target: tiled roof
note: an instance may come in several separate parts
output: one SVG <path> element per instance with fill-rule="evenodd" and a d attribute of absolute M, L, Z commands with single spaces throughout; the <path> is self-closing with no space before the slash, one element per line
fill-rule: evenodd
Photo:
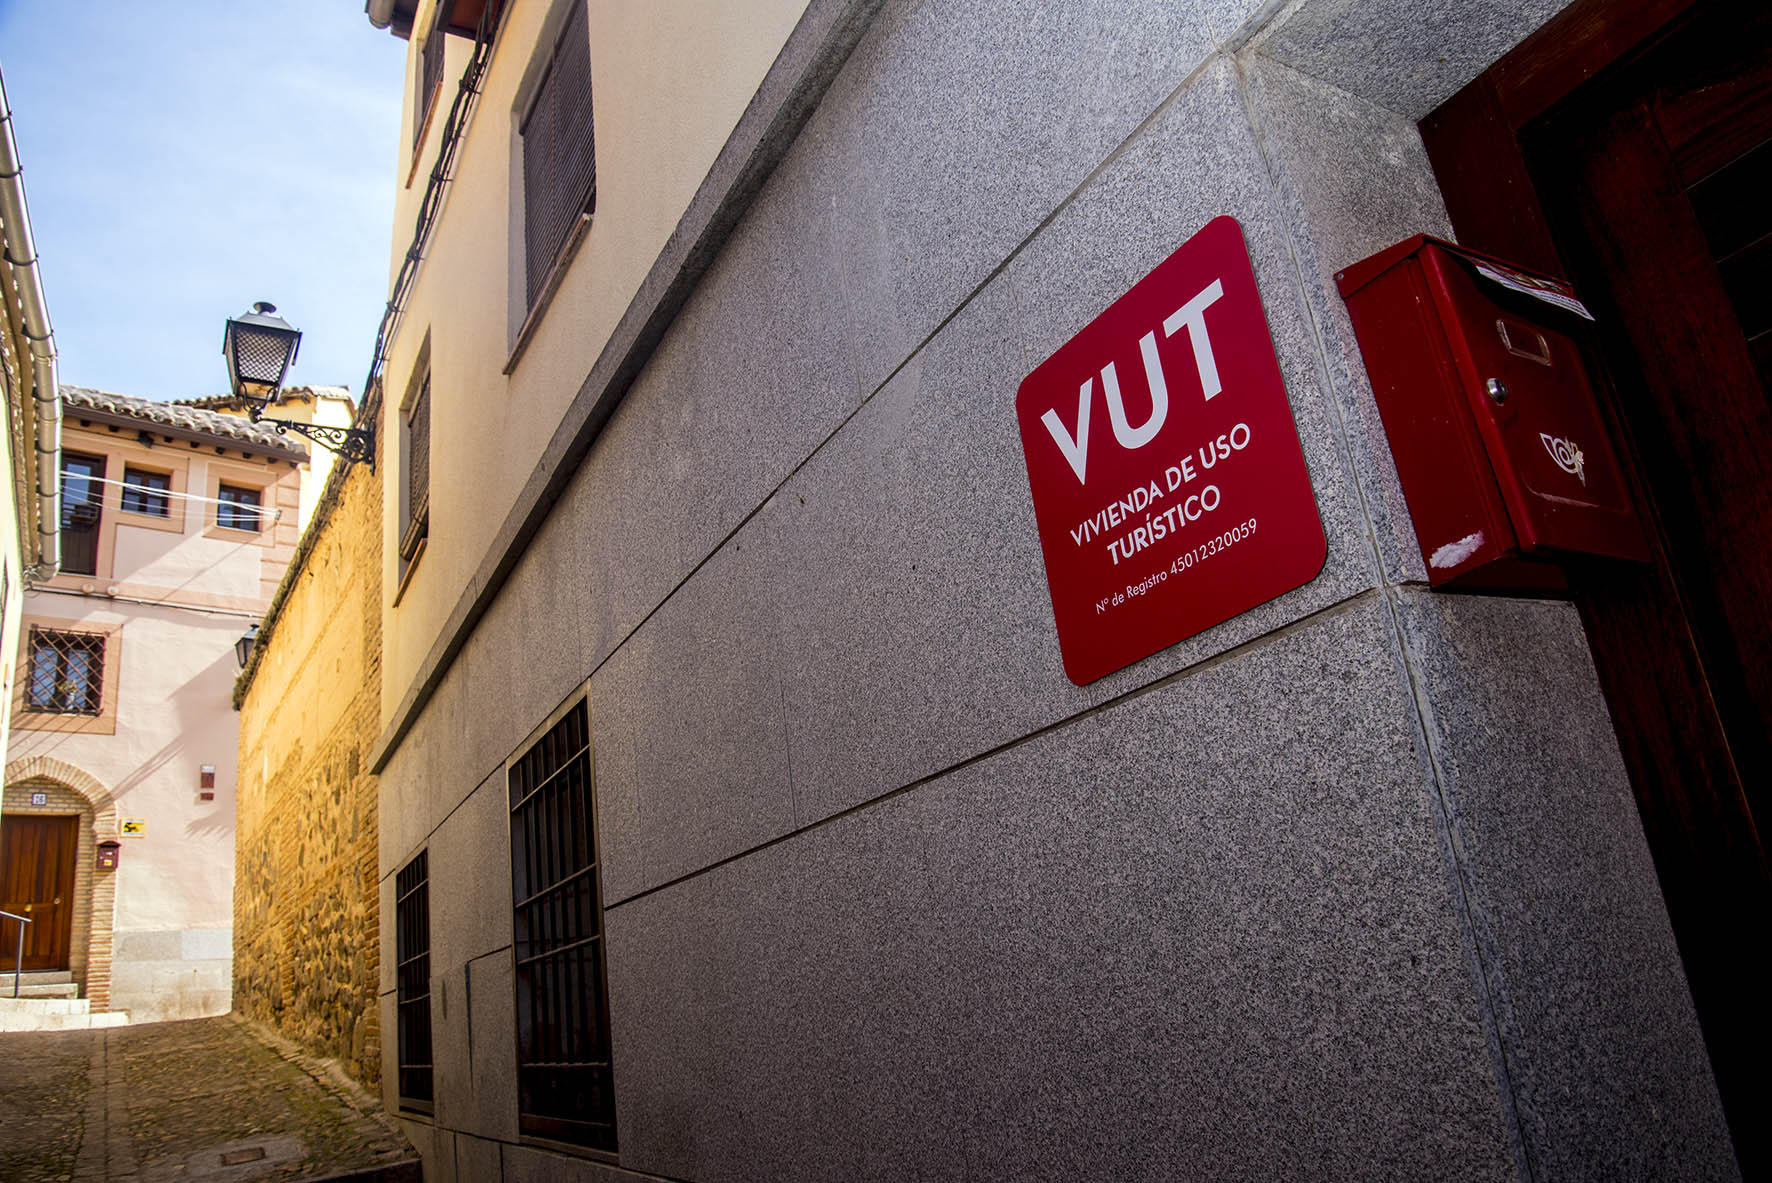
<path fill-rule="evenodd" d="M 277 400 L 278 405 L 290 399 L 327 397 L 351 401 L 350 389 L 345 386 L 332 385 L 308 386 L 283 387 Z M 210 409 L 243 409 L 244 401 L 230 394 L 171 400 L 172 405 Z"/>
<path fill-rule="evenodd" d="M 305 455 L 307 450 L 302 444 L 266 425 L 255 423 L 243 417 L 221 413 L 190 405 L 160 402 L 85 388 L 64 385 L 60 387 L 66 408 L 76 416 L 81 408 L 128 417 L 145 422 Z"/>

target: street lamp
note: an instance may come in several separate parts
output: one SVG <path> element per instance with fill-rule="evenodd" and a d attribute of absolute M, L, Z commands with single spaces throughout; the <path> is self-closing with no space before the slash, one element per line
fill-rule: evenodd
<path fill-rule="evenodd" d="M 239 666 L 243 670 L 249 662 L 256 643 L 260 625 L 255 622 L 250 625 L 245 633 L 235 642 L 234 648 Z"/>
<path fill-rule="evenodd" d="M 276 314 L 275 305 L 261 301 L 254 304 L 251 310 L 225 322 L 223 349 L 233 395 L 247 404 L 251 420 L 266 423 L 280 430 L 297 432 L 341 456 L 346 462 L 362 461 L 374 466 L 375 441 L 373 427 L 339 427 L 268 417 L 262 413 L 274 402 L 298 350 L 302 333 Z"/>
<path fill-rule="evenodd" d="M 280 317 L 271 303 L 261 301 L 254 304 L 252 310 L 226 322 L 223 349 L 234 396 L 263 407 L 276 396 L 299 349 L 301 333 Z"/>

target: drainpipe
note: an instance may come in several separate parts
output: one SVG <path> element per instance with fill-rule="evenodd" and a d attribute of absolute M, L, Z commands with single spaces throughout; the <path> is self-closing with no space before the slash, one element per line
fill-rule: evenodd
<path fill-rule="evenodd" d="M 371 25 L 378 29 L 385 29 L 391 24 L 396 0 L 366 0 L 365 8 Z"/>
<path fill-rule="evenodd" d="M 40 581 L 54 576 L 60 568 L 60 451 L 62 419 L 55 347 L 28 214 L 21 168 L 3 78 L 0 73 L 0 217 L 4 222 L 4 258 L 13 269 L 30 353 L 35 407 L 35 451 L 38 510 L 36 560 L 27 570 L 28 578 Z"/>

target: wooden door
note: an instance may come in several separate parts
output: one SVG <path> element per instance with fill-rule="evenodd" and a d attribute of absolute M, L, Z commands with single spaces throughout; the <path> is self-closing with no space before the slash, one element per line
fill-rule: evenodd
<path fill-rule="evenodd" d="M 1424 122 L 1421 128 L 1461 241 L 1570 277 L 1597 315 L 1602 394 L 1622 451 L 1632 465 L 1656 560 L 1651 568 L 1578 567 L 1571 578 L 1635 791 L 1742 1167 L 1749 1176 L 1772 1175 L 1772 1155 L 1760 1077 L 1771 1047 L 1758 954 L 1772 909 L 1772 878 L 1756 818 L 1766 818 L 1772 774 L 1772 309 L 1772 8 L 1679 0 L 1580 0 Z"/>
<path fill-rule="evenodd" d="M 33 923 L 24 926 L 24 971 L 68 969 L 79 818 L 71 816 L 11 815 L 0 820 L 0 910 L 29 917 Z M 18 949 L 18 922 L 0 919 L 0 971 L 11 972 Z"/>

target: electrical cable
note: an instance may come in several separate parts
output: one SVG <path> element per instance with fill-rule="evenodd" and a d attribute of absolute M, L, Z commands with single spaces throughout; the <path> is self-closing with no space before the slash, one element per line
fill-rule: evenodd
<path fill-rule="evenodd" d="M 114 478 L 76 475 L 68 483 L 84 483 L 114 485 L 137 492 L 145 498 L 163 498 L 233 506 L 240 509 L 256 509 L 261 516 L 269 516 L 272 522 L 280 520 L 283 512 L 280 507 L 248 506 L 238 501 L 204 496 L 181 491 L 155 489 Z M 91 502 L 78 502 L 77 504 L 91 504 Z"/>

